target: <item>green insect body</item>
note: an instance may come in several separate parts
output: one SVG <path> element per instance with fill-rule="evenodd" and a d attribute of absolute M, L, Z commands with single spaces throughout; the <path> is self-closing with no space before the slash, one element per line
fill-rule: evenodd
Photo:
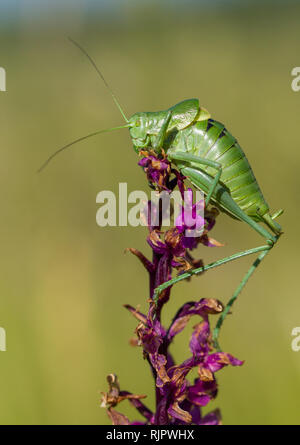
<path fill-rule="evenodd" d="M 284 211 L 280 210 L 271 216 L 269 212 L 269 207 L 263 195 L 247 159 L 242 149 L 235 138 L 227 131 L 224 125 L 217 121 L 212 119 L 208 111 L 200 107 L 197 99 L 191 99 L 182 102 L 165 111 L 149 113 L 136 113 L 128 120 L 128 124 L 134 148 L 137 153 L 142 149 L 152 149 L 159 155 L 163 148 L 168 158 L 195 187 L 203 191 L 206 195 L 205 205 L 211 200 L 224 211 L 233 217 L 245 222 L 264 237 L 267 244 L 256 248 L 243 251 L 201 267 L 186 272 L 158 286 L 154 292 L 153 299 L 157 304 L 162 291 L 189 277 L 250 254 L 259 253 L 257 258 L 242 279 L 226 306 L 217 323 L 213 333 L 213 337 L 216 348 L 220 350 L 218 339 L 220 329 L 233 304 L 253 273 L 277 241 L 282 232 L 281 227 L 273 220 Z M 272 234 L 258 223 L 265 222 Z"/>
<path fill-rule="evenodd" d="M 223 124 L 211 118 L 206 109 L 200 107 L 197 99 L 192 99 L 181 102 L 165 111 L 156 112 L 136 113 L 129 119 L 130 133 L 136 153 L 143 149 L 152 149 L 159 153 L 163 147 L 167 156 L 190 181 L 207 195 L 211 192 L 211 200 L 224 211 L 235 218 L 245 221 L 271 242 L 275 242 L 275 238 L 256 222 L 264 222 L 276 236 L 282 232 L 280 227 L 269 213 L 269 207 L 262 193 L 248 161 L 242 149 L 235 138 L 229 133 Z M 217 170 L 219 171 L 218 181 L 215 181 Z"/>
<path fill-rule="evenodd" d="M 243 251 L 181 274 L 158 286 L 152 295 L 153 301 L 157 304 L 160 295 L 163 290 L 177 283 L 190 277 L 248 255 L 260 253 L 239 284 L 219 318 L 213 333 L 213 337 L 216 348 L 220 350 L 217 339 L 222 323 L 231 309 L 233 304 L 251 276 L 268 253 L 274 246 L 282 232 L 281 228 L 278 223 L 273 220 L 284 211 L 280 210 L 270 216 L 268 205 L 257 182 L 250 165 L 242 149 L 235 138 L 227 131 L 224 125 L 213 119 L 205 108 L 200 107 L 198 99 L 191 99 L 183 101 L 165 111 L 136 113 L 128 119 L 111 89 L 93 60 L 79 44 L 71 40 L 85 55 L 90 61 L 104 82 L 126 123 L 120 126 L 95 132 L 80 138 L 60 148 L 49 157 L 38 170 L 42 171 L 55 156 L 76 143 L 98 134 L 124 128 L 129 128 L 134 150 L 138 153 L 142 150 L 148 150 L 155 151 L 158 156 L 162 154 L 163 149 L 167 157 L 195 187 L 203 191 L 206 195 L 205 204 L 209 204 L 210 200 L 222 210 L 231 216 L 246 223 L 266 239 L 265 245 Z M 272 233 L 259 223 L 266 223 Z"/>

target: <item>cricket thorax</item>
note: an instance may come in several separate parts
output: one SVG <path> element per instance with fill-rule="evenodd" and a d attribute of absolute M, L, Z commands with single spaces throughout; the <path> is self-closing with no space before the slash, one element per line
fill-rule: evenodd
<path fill-rule="evenodd" d="M 152 148 L 156 150 L 161 149 L 164 143 L 165 136 L 168 138 L 169 133 L 174 136 L 174 132 L 182 130 L 193 123 L 195 121 L 201 121 L 210 117 L 209 113 L 203 108 L 199 107 L 199 103 L 198 99 L 189 99 L 178 103 L 166 110 L 154 112 L 144 112 L 136 113 L 129 119 L 130 135 L 132 139 L 135 151 L 137 152 L 141 149 L 148 147 Z M 158 147 L 157 141 L 161 138 L 161 147 Z M 162 137 L 158 138 L 162 131 L 164 133 Z"/>

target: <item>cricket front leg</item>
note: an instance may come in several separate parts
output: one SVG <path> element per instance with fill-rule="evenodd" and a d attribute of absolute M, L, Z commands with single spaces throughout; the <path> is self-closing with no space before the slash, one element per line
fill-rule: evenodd
<path fill-rule="evenodd" d="M 157 151 L 158 149 L 162 149 L 164 142 L 166 138 L 168 126 L 170 122 L 172 116 L 172 112 L 170 111 L 169 110 L 163 122 L 160 130 L 153 145 L 153 149 Z"/>
<path fill-rule="evenodd" d="M 218 339 L 219 333 L 225 319 L 242 290 L 245 286 L 251 276 L 256 270 L 261 263 L 264 258 L 268 253 L 270 248 L 261 253 L 253 263 L 239 284 L 234 293 L 228 302 L 220 316 L 213 331 L 213 340 L 215 348 L 219 351 L 221 351 L 220 344 L 219 346 Z"/>

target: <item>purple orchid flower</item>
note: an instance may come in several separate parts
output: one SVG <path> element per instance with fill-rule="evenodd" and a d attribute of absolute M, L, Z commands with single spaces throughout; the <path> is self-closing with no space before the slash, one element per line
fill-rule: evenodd
<path fill-rule="evenodd" d="M 147 176 L 147 178 L 151 185 L 156 186 L 161 189 L 170 190 L 168 187 L 168 183 L 171 170 L 171 165 L 169 161 L 165 158 L 159 159 L 157 156 L 151 155 L 146 152 L 142 152 L 140 153 L 145 156 L 138 162 L 138 166 L 142 166 Z"/>
<path fill-rule="evenodd" d="M 240 366 L 244 363 L 228 353 L 215 351 L 212 339 L 210 317 L 223 312 L 222 302 L 213 298 L 204 298 L 186 303 L 178 310 L 168 328 L 164 327 L 161 321 L 161 312 L 171 295 L 171 286 L 162 292 L 156 306 L 152 299 L 155 288 L 170 279 L 174 269 L 179 273 L 202 264 L 202 260 L 194 260 L 189 251 L 194 249 L 200 244 L 211 247 L 222 245 L 208 236 L 214 225 L 218 213 L 216 209 L 206 209 L 203 200 L 193 205 L 192 198 L 192 189 L 187 189 L 187 207 L 183 207 L 173 227 L 165 232 L 161 231 L 161 215 L 158 215 L 155 225 L 148 221 L 148 231 L 147 242 L 152 251 L 152 261 L 145 257 L 143 253 L 133 248 L 127 249 L 141 261 L 149 276 L 149 307 L 147 315 L 129 305 L 124 306 L 138 321 L 135 338 L 131 340 L 131 344 L 142 348 L 144 357 L 149 363 L 155 381 L 156 404 L 153 412 L 142 401 L 145 395 L 135 395 L 127 391 L 121 391 L 117 378 L 114 374 L 108 376 L 109 391 L 103 394 L 101 406 L 105 407 L 113 425 L 221 425 L 220 410 L 214 410 L 203 416 L 201 410 L 217 397 L 218 386 L 215 374 L 226 366 Z M 159 158 L 153 154 L 143 152 L 143 157 L 138 164 L 144 168 L 150 182 L 159 188 L 171 191 L 177 185 L 182 195 L 184 194 L 184 177 L 178 172 L 171 169 L 169 161 L 163 156 Z M 192 317 L 199 319 L 192 330 L 189 345 L 190 357 L 177 365 L 168 349 L 177 335 L 185 329 Z M 143 421 L 135 420 L 131 422 L 127 417 L 114 408 L 125 399 L 143 416 Z M 189 377 L 190 371 L 196 368 L 199 376 L 191 382 Z M 203 232 L 191 234 L 186 232 L 197 228 L 201 227 Z M 176 178 L 169 180 L 172 173 Z"/>

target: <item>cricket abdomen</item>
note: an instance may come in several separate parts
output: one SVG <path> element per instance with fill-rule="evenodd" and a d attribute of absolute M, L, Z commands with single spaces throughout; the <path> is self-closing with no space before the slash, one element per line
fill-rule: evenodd
<path fill-rule="evenodd" d="M 254 219 L 259 219 L 257 212 L 259 208 L 260 215 L 264 215 L 269 212 L 269 207 L 265 200 L 249 163 L 242 149 L 235 138 L 228 132 L 224 125 L 212 119 L 194 123 L 185 129 L 178 132 L 173 139 L 173 141 L 169 141 L 169 150 L 173 152 L 183 151 L 200 157 L 219 162 L 222 167 L 222 171 L 220 182 L 227 187 L 232 198 L 243 211 Z M 192 166 L 199 168 L 214 177 L 217 171 L 211 167 L 200 165 L 193 163 Z"/>

